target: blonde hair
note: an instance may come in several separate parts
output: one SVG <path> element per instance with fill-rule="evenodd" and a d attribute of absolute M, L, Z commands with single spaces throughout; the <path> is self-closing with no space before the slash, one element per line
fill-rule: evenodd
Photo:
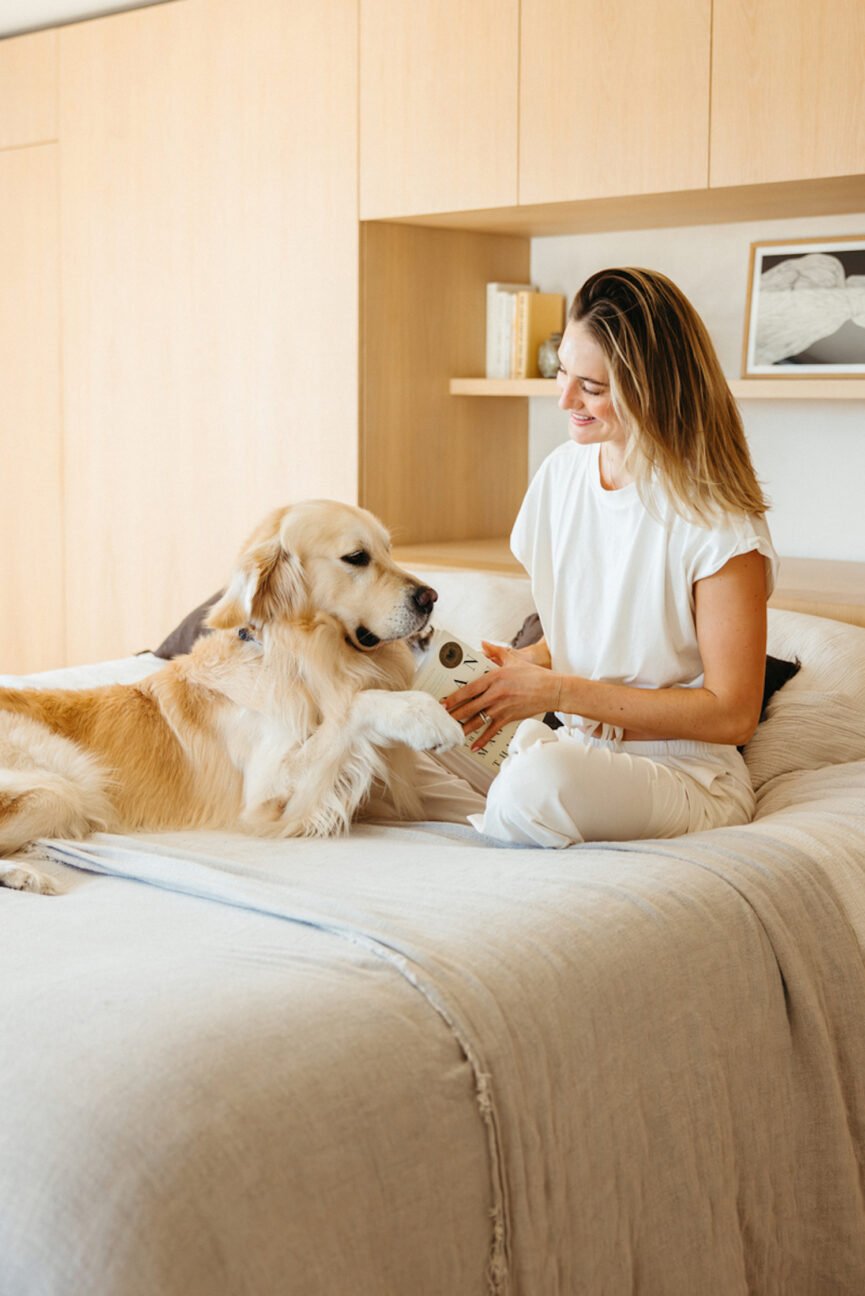
<path fill-rule="evenodd" d="M 708 525 L 719 513 L 762 514 L 769 506 L 753 468 L 742 422 L 706 327 L 685 295 L 665 275 L 642 268 L 605 269 L 591 276 L 579 290 L 569 310 L 569 320 L 585 328 L 604 353 L 609 368 L 611 400 L 628 435 L 626 465 L 648 503 L 654 479 L 668 495 L 674 508 L 684 516 Z"/>

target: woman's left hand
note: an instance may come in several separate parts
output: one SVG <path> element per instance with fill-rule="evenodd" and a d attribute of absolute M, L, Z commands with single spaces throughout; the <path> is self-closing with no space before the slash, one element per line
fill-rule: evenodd
<path fill-rule="evenodd" d="M 507 724 L 536 716 L 556 708 L 561 688 L 561 677 L 547 668 L 532 663 L 518 650 L 482 641 L 483 652 L 500 667 L 470 682 L 444 699 L 445 708 L 462 726 L 465 733 L 470 734 L 480 727 L 485 726 L 480 736 L 471 745 L 473 751 L 481 748 Z"/>

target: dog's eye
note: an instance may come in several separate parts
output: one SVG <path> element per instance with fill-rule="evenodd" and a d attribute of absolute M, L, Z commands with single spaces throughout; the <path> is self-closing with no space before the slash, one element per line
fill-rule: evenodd
<path fill-rule="evenodd" d="M 369 565 L 371 560 L 370 555 L 366 550 L 359 550 L 349 554 L 343 555 L 341 561 L 353 566 L 362 567 Z"/>

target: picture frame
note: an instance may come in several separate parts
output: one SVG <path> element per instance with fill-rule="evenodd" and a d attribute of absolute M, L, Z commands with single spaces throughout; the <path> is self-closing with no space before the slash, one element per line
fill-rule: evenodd
<path fill-rule="evenodd" d="M 859 378 L 865 376 L 865 235 L 759 242 L 751 243 L 742 368 L 742 377 Z"/>

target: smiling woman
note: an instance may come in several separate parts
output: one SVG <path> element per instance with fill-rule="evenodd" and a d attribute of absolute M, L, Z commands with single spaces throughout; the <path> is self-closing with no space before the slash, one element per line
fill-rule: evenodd
<path fill-rule="evenodd" d="M 588 331 L 580 324 L 570 323 L 564 335 L 559 351 L 558 385 L 561 391 L 560 407 L 570 411 L 569 425 L 571 438 L 580 445 L 598 444 L 603 447 L 600 456 L 602 482 L 606 489 L 615 489 L 628 483 L 623 463 L 627 449 L 627 433 L 617 415 L 610 389 L 609 372 L 603 353 Z"/>
<path fill-rule="evenodd" d="M 706 329 L 685 296 L 664 276 L 648 270 L 614 269 L 591 276 L 573 302 L 559 350 L 560 407 L 568 413 L 570 439 L 545 461 L 530 487 L 511 536 L 512 551 L 529 572 L 544 635 L 538 643 L 519 651 L 483 645 L 500 667 L 452 694 L 446 705 L 480 747 L 506 724 L 523 720 L 475 827 L 500 840 L 559 847 L 583 840 L 667 837 L 751 818 L 754 802 L 748 773 L 736 746 L 746 743 L 759 719 L 764 672 L 767 603 L 778 564 L 764 517 L 766 502 L 753 472 L 742 425 Z M 555 711 L 562 725 L 555 731 L 531 717 Z"/>

